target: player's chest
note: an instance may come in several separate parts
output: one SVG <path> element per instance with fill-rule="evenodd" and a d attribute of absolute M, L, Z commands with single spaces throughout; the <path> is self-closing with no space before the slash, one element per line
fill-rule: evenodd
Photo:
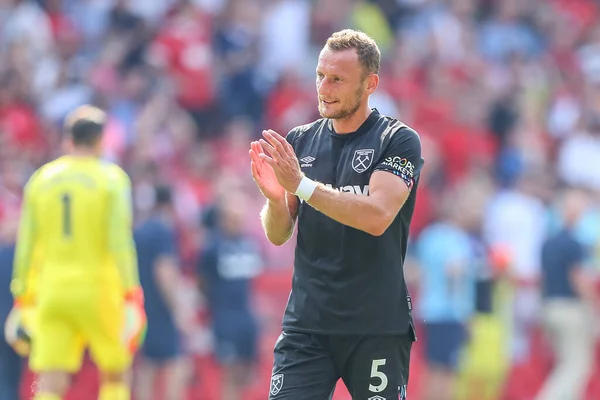
<path fill-rule="evenodd" d="M 295 150 L 302 170 L 306 176 L 344 191 L 367 194 L 370 176 L 381 155 L 381 145 L 379 140 L 373 140 L 366 135 L 355 138 L 342 138 L 329 135 L 324 135 L 304 143 Z"/>

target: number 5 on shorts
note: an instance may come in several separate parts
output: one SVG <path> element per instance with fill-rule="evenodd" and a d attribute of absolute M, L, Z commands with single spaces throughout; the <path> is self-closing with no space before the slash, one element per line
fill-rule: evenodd
<path fill-rule="evenodd" d="M 369 384 L 369 391 L 377 393 L 381 392 L 387 388 L 388 382 L 388 377 L 378 369 L 386 364 L 386 359 L 376 359 L 372 361 L 371 373 L 370 377 L 379 379 L 380 381 L 379 385 L 375 385 Z"/>

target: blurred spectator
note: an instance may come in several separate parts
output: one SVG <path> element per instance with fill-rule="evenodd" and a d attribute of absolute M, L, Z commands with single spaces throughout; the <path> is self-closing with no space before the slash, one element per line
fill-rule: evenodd
<path fill-rule="evenodd" d="M 310 58 L 306 56 L 310 51 L 309 45 L 310 31 L 310 3 L 302 0 L 266 0 L 262 6 L 263 13 L 260 32 L 261 37 L 260 56 L 258 63 L 261 78 L 267 87 L 278 81 L 282 72 L 294 68 L 300 72 L 311 71 L 311 76 L 315 66 L 307 63 Z"/>
<path fill-rule="evenodd" d="M 562 180 L 569 185 L 586 187 L 593 190 L 600 192 L 600 168 L 590 168 L 589 166 L 593 164 L 600 159 L 600 110 L 594 113 L 590 112 L 585 116 L 583 129 L 567 138 L 560 150 L 557 161 L 558 173 Z M 600 87 L 596 87 L 593 89 L 595 98 L 600 100 Z"/>
<path fill-rule="evenodd" d="M 172 202 L 170 188 L 161 185 L 155 189 L 155 199 L 152 215 L 135 229 L 135 238 L 139 263 L 140 280 L 145 294 L 145 305 L 148 321 L 147 333 L 141 352 L 141 358 L 136 377 L 136 389 L 137 397 L 142 400 L 151 400 L 156 393 L 155 382 L 159 375 L 164 375 L 164 394 L 160 399 L 169 400 L 179 400 L 184 398 L 190 376 L 189 366 L 182 345 L 182 335 L 190 330 L 189 306 L 184 305 L 181 298 L 182 288 L 182 279 L 177 255 L 176 238 L 174 230 Z"/>
<path fill-rule="evenodd" d="M 170 77 L 173 83 L 177 100 L 182 107 L 189 112 L 196 124 L 198 131 L 205 135 L 214 135 L 215 126 L 217 115 L 214 102 L 216 94 L 215 89 L 215 71 L 213 67 L 214 55 L 210 48 L 213 44 L 212 31 L 212 21 L 209 15 L 191 0 L 178 0 L 161 27 L 150 48 L 149 58 L 150 62 Z"/>
<path fill-rule="evenodd" d="M 201 286 L 207 297 L 215 343 L 216 356 L 223 367 L 223 379 L 221 389 L 221 400 L 238 400 L 243 398 L 244 389 L 253 381 L 254 368 L 258 355 L 258 324 L 252 308 L 251 280 L 259 274 L 263 264 L 257 245 L 252 238 L 247 235 L 244 229 L 245 209 L 245 200 L 243 194 L 232 190 L 222 197 L 204 222 L 212 234 L 202 251 L 198 268 L 198 274 L 201 280 Z"/>
<path fill-rule="evenodd" d="M 547 210 L 540 197 L 545 175 L 539 171 L 526 170 L 519 178 L 515 186 L 497 192 L 491 200 L 487 208 L 484 220 L 484 236 L 489 247 L 507 249 L 511 258 L 510 269 L 508 273 L 515 287 L 514 299 L 512 305 L 512 319 L 511 352 L 515 362 L 524 362 L 530 354 L 530 338 L 531 330 L 536 322 L 539 308 L 539 293 L 537 285 L 540 274 L 540 251 L 547 227 Z"/>
<path fill-rule="evenodd" d="M 219 93 L 221 106 L 225 117 L 246 116 L 255 119 L 259 119 L 262 111 L 262 91 L 258 81 L 257 65 L 260 41 L 259 35 L 260 23 L 260 5 L 256 2 L 240 0 L 231 0 L 223 16 L 223 22 L 217 29 L 215 36 L 215 52 L 220 57 L 220 61 L 221 81 Z"/>
<path fill-rule="evenodd" d="M 416 244 L 418 259 L 420 263 L 420 286 L 417 316 L 424 321 L 425 346 L 428 369 L 428 384 L 425 399 L 432 400 L 454 399 L 455 393 L 455 381 L 461 353 L 468 338 L 469 324 L 473 315 L 475 302 L 476 254 L 469 233 L 474 216 L 468 193 L 457 192 L 445 198 L 440 210 L 440 218 L 422 232 Z"/>
<path fill-rule="evenodd" d="M 13 304 L 12 296 L 9 289 L 12 278 L 12 271 L 15 248 L 14 246 L 17 232 L 18 218 L 13 217 L 4 220 L 0 227 L 0 326 L 2 334 L 0 341 L 0 400 L 14 400 L 19 398 L 19 393 L 23 364 L 20 356 L 14 352 L 4 339 L 4 324 Z"/>
<path fill-rule="evenodd" d="M 560 232 L 547 238 L 542 248 L 542 294 L 543 298 L 542 319 L 546 334 L 554 353 L 554 367 L 538 395 L 536 400 L 549 400 L 559 398 L 584 399 L 587 385 L 594 359 L 594 322 L 598 317 L 600 309 L 600 297 L 584 268 L 585 254 L 584 246 L 577 240 L 573 230 L 575 225 L 588 206 L 589 198 L 579 190 L 567 190 L 562 193 L 559 205 L 563 217 L 564 225 Z"/>
<path fill-rule="evenodd" d="M 482 53 L 489 59 L 494 62 L 507 62 L 510 56 L 516 55 L 523 56 L 534 56 L 540 53 L 543 49 L 542 41 L 533 26 L 525 21 L 523 17 L 527 11 L 525 3 L 518 0 L 505 0 L 494 2 L 494 13 L 483 26 L 481 31 L 480 46 Z"/>

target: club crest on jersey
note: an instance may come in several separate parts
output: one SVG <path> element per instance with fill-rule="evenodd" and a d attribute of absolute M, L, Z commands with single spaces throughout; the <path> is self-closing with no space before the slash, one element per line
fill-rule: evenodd
<path fill-rule="evenodd" d="M 358 173 L 362 173 L 366 171 L 372 164 L 374 156 L 374 149 L 361 149 L 355 151 L 352 161 L 352 168 Z"/>
<path fill-rule="evenodd" d="M 282 374 L 277 374 L 272 376 L 271 381 L 270 390 L 270 394 L 274 396 L 278 394 L 281 390 L 283 386 L 284 375 Z"/>

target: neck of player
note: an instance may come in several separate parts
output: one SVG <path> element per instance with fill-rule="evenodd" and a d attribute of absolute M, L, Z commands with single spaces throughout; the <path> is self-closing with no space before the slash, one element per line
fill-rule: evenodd
<path fill-rule="evenodd" d="M 358 130 L 360 127 L 366 120 L 372 112 L 371 108 L 369 106 L 368 102 L 365 102 L 356 112 L 349 116 L 345 118 L 339 119 L 333 119 L 332 124 L 334 129 L 337 134 L 345 134 L 352 133 Z"/>
<path fill-rule="evenodd" d="M 91 158 L 99 157 L 101 152 L 100 147 L 95 145 L 93 146 L 83 146 L 72 146 L 68 154 L 71 156 L 75 157 L 88 158 L 93 157 Z"/>

